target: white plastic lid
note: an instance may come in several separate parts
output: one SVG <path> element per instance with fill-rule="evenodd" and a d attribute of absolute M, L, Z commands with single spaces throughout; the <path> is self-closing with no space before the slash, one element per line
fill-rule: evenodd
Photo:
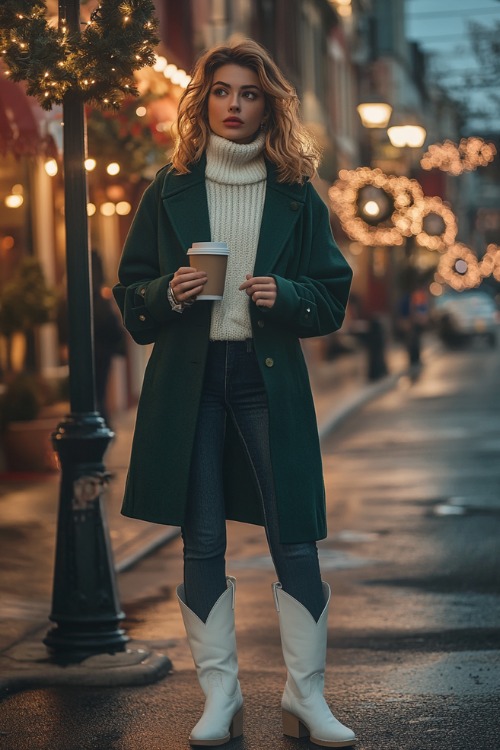
<path fill-rule="evenodd" d="M 229 250 L 227 244 L 223 242 L 196 242 L 198 243 L 193 243 L 191 248 L 187 252 L 188 255 L 193 254 L 228 254 Z"/>

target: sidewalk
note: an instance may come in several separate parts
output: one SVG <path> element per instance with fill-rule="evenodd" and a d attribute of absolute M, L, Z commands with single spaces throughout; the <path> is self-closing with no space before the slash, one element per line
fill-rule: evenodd
<path fill-rule="evenodd" d="M 51 608 L 51 599 L 59 487 L 59 475 L 51 474 L 17 477 L 3 476 L 0 480 L 0 565 L 3 572 L 0 588 L 0 654 L 31 637 L 49 624 L 47 619 Z M 306 352 L 317 413 L 320 436 L 324 437 L 351 413 L 369 400 L 392 387 L 406 367 L 405 353 L 398 347 L 391 348 L 387 356 L 390 375 L 372 384 L 366 382 L 365 354 L 361 351 L 330 361 L 316 361 L 314 346 L 306 348 Z M 107 515 L 116 570 L 122 572 L 178 534 L 179 528 L 161 526 L 126 518 L 120 514 L 120 510 L 136 410 L 131 410 L 115 418 L 116 437 L 105 460 L 107 468 L 113 475 L 107 502 Z"/>

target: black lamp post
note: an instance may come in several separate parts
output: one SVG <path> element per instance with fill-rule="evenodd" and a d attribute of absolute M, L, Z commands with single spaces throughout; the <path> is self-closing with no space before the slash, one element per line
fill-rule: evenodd
<path fill-rule="evenodd" d="M 54 447 L 58 454 L 62 470 L 51 619 L 55 624 L 43 641 L 56 658 L 69 661 L 104 651 L 122 651 L 128 639 L 119 624 L 124 618 L 118 597 L 109 536 L 102 506 L 103 495 L 108 476 L 102 460 L 113 434 L 95 408 L 95 398 L 90 261 L 87 209 L 87 184 L 84 162 L 86 154 L 86 133 L 83 101 L 76 91 L 68 91 L 63 100 L 65 209 L 69 333 L 70 413 L 58 426 L 52 437 Z M 59 0 L 59 21 L 64 23 L 70 33 L 80 33 L 80 5 L 79 0 Z"/>

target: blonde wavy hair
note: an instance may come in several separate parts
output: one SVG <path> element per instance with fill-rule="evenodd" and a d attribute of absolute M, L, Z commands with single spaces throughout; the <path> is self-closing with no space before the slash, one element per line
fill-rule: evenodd
<path fill-rule="evenodd" d="M 320 153 L 317 144 L 298 118 L 299 102 L 295 89 L 285 78 L 266 50 L 253 40 L 245 39 L 215 46 L 204 53 L 197 61 L 192 77 L 179 102 L 176 130 L 177 135 L 172 158 L 172 168 L 181 174 L 189 173 L 191 165 L 199 161 L 207 146 L 210 132 L 208 121 L 208 98 L 215 71 L 223 65 L 232 64 L 253 70 L 257 75 L 266 101 L 264 130 L 265 134 L 264 156 L 277 167 L 277 181 L 285 183 L 301 183 L 314 176 L 319 162 Z"/>

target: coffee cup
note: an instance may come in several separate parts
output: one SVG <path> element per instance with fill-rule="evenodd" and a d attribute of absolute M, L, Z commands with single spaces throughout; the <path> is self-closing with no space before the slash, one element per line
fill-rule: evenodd
<path fill-rule="evenodd" d="M 227 244 L 223 242 L 195 242 L 187 252 L 190 265 L 200 271 L 204 271 L 208 277 L 202 293 L 196 298 L 199 300 L 221 300 L 223 296 L 228 255 L 229 251 Z"/>

